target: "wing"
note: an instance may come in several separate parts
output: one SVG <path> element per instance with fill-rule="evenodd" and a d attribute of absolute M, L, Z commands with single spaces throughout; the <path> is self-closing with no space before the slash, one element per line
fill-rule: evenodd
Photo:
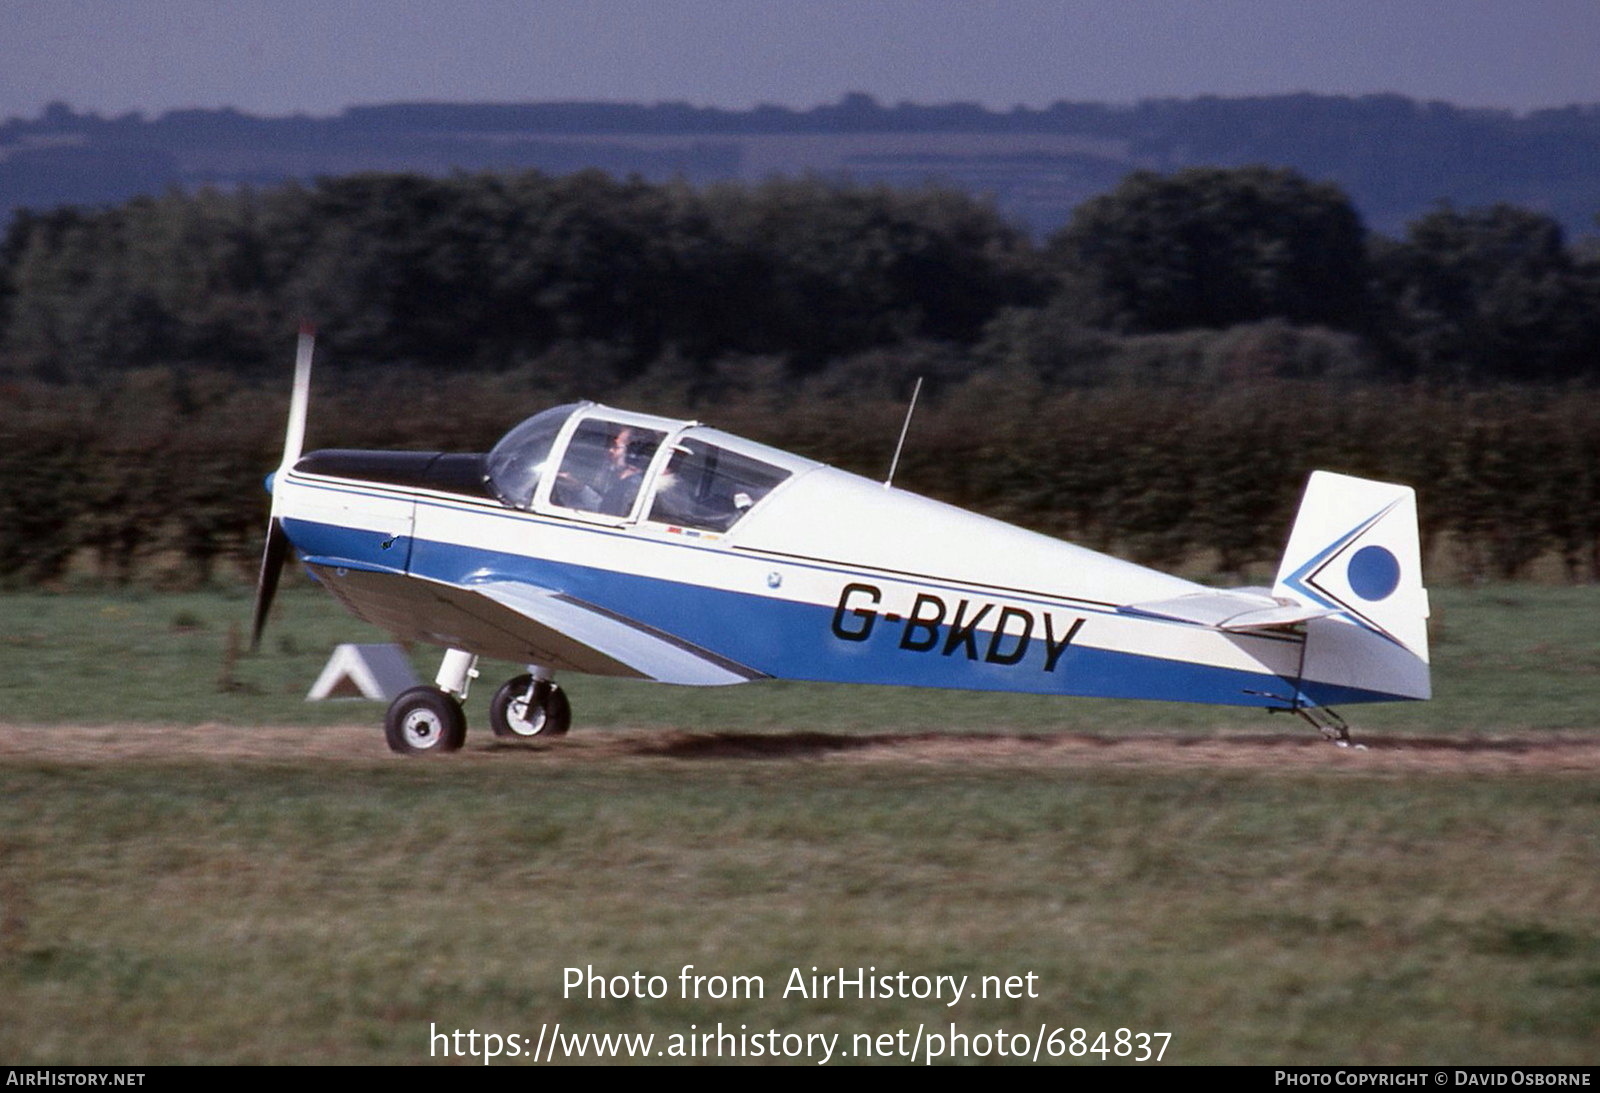
<path fill-rule="evenodd" d="M 766 678 L 764 674 L 636 620 L 559 592 L 517 582 L 499 581 L 457 585 L 393 573 L 309 563 L 313 575 L 353 614 L 404 639 L 464 650 L 484 656 L 559 670 L 703 686 L 726 685 Z"/>

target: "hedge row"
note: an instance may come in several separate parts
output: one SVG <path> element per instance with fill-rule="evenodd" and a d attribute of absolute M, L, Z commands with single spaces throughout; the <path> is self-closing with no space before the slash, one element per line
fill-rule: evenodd
<path fill-rule="evenodd" d="M 1050 389 L 1025 373 L 990 368 L 924 395 L 895 484 L 1156 566 L 1199 561 L 1228 574 L 1277 559 L 1308 471 L 1319 467 L 1414 484 L 1418 487 L 1425 551 L 1467 578 L 1516 578 L 1541 558 L 1558 559 L 1568 580 L 1600 581 L 1600 405 L 1585 393 L 1540 389 L 1457 392 L 1260 379 L 1231 387 Z M 0 579 L 12 584 L 54 581 L 85 563 L 100 579 L 123 582 L 163 575 L 195 582 L 252 572 L 267 511 L 262 478 L 277 462 L 287 395 L 222 378 L 157 370 L 91 389 L 16 382 L 0 388 Z M 537 382 L 522 373 L 442 376 L 401 374 L 362 389 L 318 390 L 312 405 L 310 445 L 481 451 L 525 415 L 572 396 L 582 377 Z M 875 477 L 885 474 L 904 409 L 904 390 L 892 385 L 849 399 L 761 382 L 758 362 L 745 362 L 747 383 L 712 401 L 662 375 L 609 392 L 607 401 L 645 411 L 687 415 Z"/>

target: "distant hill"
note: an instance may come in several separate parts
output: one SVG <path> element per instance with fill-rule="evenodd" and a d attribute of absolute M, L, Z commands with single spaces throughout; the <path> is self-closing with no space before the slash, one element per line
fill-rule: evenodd
<path fill-rule="evenodd" d="M 998 207 L 1042 236 L 1063 224 L 1079 201 L 1109 189 L 1131 170 L 1255 164 L 1288 167 L 1344 187 L 1373 229 L 1392 234 L 1443 200 L 1466 208 L 1503 202 L 1550 214 L 1573 236 L 1593 234 L 1600 209 L 1600 103 L 1518 114 L 1382 95 L 1353 98 L 1304 94 L 1230 99 L 1149 100 L 1130 106 L 1067 102 L 996 112 L 972 104 L 887 106 L 854 93 L 835 103 L 802 110 L 765 106 L 738 112 L 670 103 L 398 104 L 349 108 L 334 118 L 261 118 L 226 109 L 173 111 L 150 120 L 136 114 L 109 119 L 53 104 L 38 117 L 0 123 L 0 219 L 20 207 L 107 203 L 172 187 L 259 185 L 371 170 L 425 173 L 528 167 L 559 174 L 590 167 L 659 181 L 677 177 L 698 183 L 814 173 L 901 186 L 935 181 L 993 195 Z"/>

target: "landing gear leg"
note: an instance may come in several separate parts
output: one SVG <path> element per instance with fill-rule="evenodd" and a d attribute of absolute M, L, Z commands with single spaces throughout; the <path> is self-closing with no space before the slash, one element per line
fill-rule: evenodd
<path fill-rule="evenodd" d="M 569 731 L 571 719 L 570 703 L 564 691 L 555 683 L 549 669 L 531 664 L 529 673 L 509 679 L 495 694 L 490 707 L 490 725 L 497 736 L 510 737 L 561 736 Z"/>
<path fill-rule="evenodd" d="M 406 754 L 433 754 L 458 750 L 463 746 L 466 733 L 466 722 L 462 705 L 472 678 L 477 676 L 475 655 L 452 649 L 446 653 L 434 686 L 424 685 L 409 689 L 398 696 L 389 707 L 385 721 L 385 736 L 391 750 Z"/>
<path fill-rule="evenodd" d="M 454 648 L 446 651 L 434 683 L 440 690 L 454 695 L 462 702 L 466 699 L 471 680 L 476 678 L 478 674 L 476 667 L 478 656 Z"/>

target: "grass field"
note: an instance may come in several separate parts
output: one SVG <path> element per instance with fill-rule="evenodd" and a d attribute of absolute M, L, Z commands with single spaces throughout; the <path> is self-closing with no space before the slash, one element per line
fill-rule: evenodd
<path fill-rule="evenodd" d="M 1347 710 L 1373 752 L 1283 744 L 1236 763 L 1234 733 L 1309 735 L 1298 723 L 1233 710 L 772 684 L 707 692 L 573 679 L 574 741 L 492 747 L 480 728 L 494 672 L 473 695 L 468 752 L 439 762 L 391 758 L 382 747 L 377 704 L 303 702 L 332 642 L 370 637 L 309 591 L 288 594 L 261 656 L 227 656 L 229 626 L 249 611 L 246 594 L 1 596 L 0 738 L 0 1062 L 428 1062 L 431 1028 L 508 1034 L 655 1033 L 652 1053 L 693 1031 L 838 1035 L 834 1061 L 860 1061 L 857 1035 L 957 1031 L 996 1062 L 994 1034 L 1127 1030 L 1171 1033 L 1165 1063 L 1597 1063 L 1600 1053 L 1600 779 L 1592 761 L 1521 768 L 1396 763 L 1408 740 L 1594 741 L 1600 665 L 1600 589 L 1511 588 L 1436 592 L 1436 702 Z M 1034 976 L 1035 997 L 941 1000 L 782 997 L 793 969 L 930 976 Z M 1161 762 L 1106 762 L 1029 743 L 1051 730 L 1144 740 L 1167 753 Z M 665 998 L 562 997 L 567 967 L 662 976 Z M 782 732 L 817 731 L 884 744 L 863 750 L 647 747 L 644 741 L 759 740 Z M 759 977 L 764 998 L 683 999 L 678 971 L 689 963 L 699 974 Z M 891 746 L 896 734 L 960 737 L 951 753 Z M 117 752 L 118 725 L 155 747 Z M 294 726 L 245 749 L 253 725 Z"/>

